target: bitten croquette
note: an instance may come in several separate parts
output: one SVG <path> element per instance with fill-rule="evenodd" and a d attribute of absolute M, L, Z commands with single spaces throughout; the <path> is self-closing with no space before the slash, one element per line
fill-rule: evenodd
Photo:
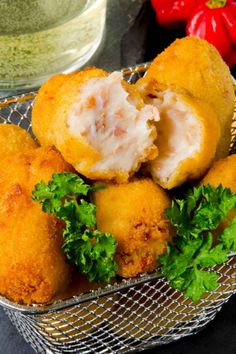
<path fill-rule="evenodd" d="M 154 180 L 164 188 L 169 189 L 179 186 L 187 181 L 201 178 L 206 172 L 214 160 L 221 133 L 220 125 L 216 114 L 210 105 L 192 96 L 189 92 L 174 85 L 159 84 L 155 79 L 144 77 L 135 84 L 143 97 L 145 102 L 150 103 L 158 108 L 160 116 L 160 121 L 156 122 L 157 138 L 155 142 L 159 152 L 158 157 L 148 163 L 148 168 Z"/>
<path fill-rule="evenodd" d="M 173 84 L 185 89 L 195 97 L 209 104 L 215 110 L 221 127 L 221 137 L 219 141 L 216 153 L 216 159 L 222 158 L 228 155 L 231 138 L 231 127 L 233 115 L 235 98 L 233 81 L 228 67 L 214 46 L 210 44 L 205 40 L 192 36 L 188 36 L 175 41 L 155 58 L 147 72 L 147 77 L 155 78 L 160 83 L 169 84 Z"/>
<path fill-rule="evenodd" d="M 68 75 L 58 75 L 51 78 L 38 92 L 32 112 L 32 125 L 34 133 L 42 145 L 55 145 L 67 162 L 72 164 L 77 171 L 86 177 L 95 180 L 113 180 L 119 182 L 126 182 L 139 168 L 142 162 L 148 161 L 156 157 L 158 152 L 154 142 L 157 134 L 153 122 L 159 120 L 158 110 L 150 105 L 145 105 L 135 86 L 129 84 L 123 80 L 122 73 L 118 72 L 109 73 L 97 68 L 90 68 Z"/>

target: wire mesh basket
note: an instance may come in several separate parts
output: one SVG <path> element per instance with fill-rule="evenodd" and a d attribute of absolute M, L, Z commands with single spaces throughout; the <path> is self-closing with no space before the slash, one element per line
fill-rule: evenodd
<path fill-rule="evenodd" d="M 135 279 L 123 280 L 116 283 L 63 301 L 59 301 L 47 306 L 36 305 L 32 306 L 25 306 L 16 304 L 0 296 L 0 303 L 4 308 L 7 314 L 20 333 L 38 353 L 78 353 L 82 354 L 95 353 L 132 353 L 163 344 L 169 343 L 183 337 L 194 334 L 207 325 L 216 315 L 221 308 L 236 291 L 236 258 L 233 254 L 224 265 L 214 267 L 219 275 L 219 286 L 214 292 L 208 293 L 197 303 L 193 303 L 188 299 L 184 298 L 180 292 L 172 289 L 164 279 L 154 274 L 145 274 Z M 31 109 L 35 95 L 34 93 L 4 99 L 0 101 L 0 122 L 16 124 L 31 132 Z M 123 73 L 126 80 L 133 83 L 146 72 L 148 64 L 132 68 L 124 69 Z M 232 129 L 232 136 L 231 153 L 236 152 L 236 113 Z"/>

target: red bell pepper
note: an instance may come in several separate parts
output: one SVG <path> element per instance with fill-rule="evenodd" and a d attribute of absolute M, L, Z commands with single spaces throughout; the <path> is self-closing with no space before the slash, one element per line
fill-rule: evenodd
<path fill-rule="evenodd" d="M 152 6 L 155 11 L 157 20 L 163 27 L 170 28 L 177 28 L 181 26 L 186 23 L 192 11 L 200 4 L 204 3 L 206 0 L 151 0 Z"/>
<path fill-rule="evenodd" d="M 158 22 L 165 27 L 170 28 L 175 28 L 187 23 L 186 31 L 188 35 L 194 35 L 204 39 L 213 44 L 218 50 L 230 67 L 236 65 L 236 0 L 151 0 L 152 5 L 156 13 L 156 17 Z"/>
<path fill-rule="evenodd" d="M 236 1 L 232 0 L 210 0 L 194 9 L 188 21 L 186 31 L 188 35 L 194 35 L 207 40 L 215 46 L 229 65 L 233 67 L 236 63 Z"/>

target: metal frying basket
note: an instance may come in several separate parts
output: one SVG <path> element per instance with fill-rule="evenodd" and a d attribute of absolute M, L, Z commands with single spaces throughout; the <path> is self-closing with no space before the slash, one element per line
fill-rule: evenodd
<path fill-rule="evenodd" d="M 78 353 L 82 354 L 99 353 L 129 353 L 138 352 L 159 345 L 168 343 L 197 332 L 210 322 L 221 308 L 236 291 L 236 257 L 232 255 L 226 263 L 214 268 L 220 276 L 220 284 L 214 292 L 208 293 L 197 303 L 192 303 L 189 299 L 185 299 L 180 292 L 171 289 L 167 282 L 155 274 L 146 274 L 134 279 L 124 280 L 97 290 L 93 290 L 85 294 L 63 301 L 59 301 L 47 306 L 36 305 L 32 306 L 24 306 L 13 303 L 0 296 L 0 303 L 20 333 L 38 353 Z M 35 96 L 34 92 L 29 94 L 8 98 L 0 101 L 0 123 L 14 123 L 31 132 L 30 116 L 32 104 Z M 147 64 L 123 70 L 124 76 L 129 82 L 134 82 L 146 72 Z M 236 152 L 236 113 L 232 129 L 232 136 L 231 153 Z"/>

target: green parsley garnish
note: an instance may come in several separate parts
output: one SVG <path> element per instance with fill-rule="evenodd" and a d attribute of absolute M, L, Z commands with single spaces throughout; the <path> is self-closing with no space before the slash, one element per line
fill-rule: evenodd
<path fill-rule="evenodd" d="M 194 301 L 198 301 L 205 292 L 214 290 L 218 285 L 218 274 L 214 271 L 205 269 L 225 262 L 228 258 L 228 253 L 236 251 L 236 217 L 224 231 L 218 237 L 217 244 L 215 244 L 212 232 L 217 229 L 222 220 L 226 218 L 230 222 L 228 214 L 231 209 L 236 209 L 236 193 L 232 193 L 229 188 L 223 188 L 221 185 L 216 188 L 210 185 L 194 187 L 187 195 L 185 199 L 172 201 L 172 207 L 166 210 L 166 214 L 172 225 L 175 226 L 177 235 L 174 239 L 173 244 L 168 245 L 166 254 L 159 257 L 158 262 L 161 266 L 161 272 L 168 280 L 173 288 L 183 291 L 185 296 L 190 298 Z"/>
<path fill-rule="evenodd" d="M 64 239 L 64 243 L 62 247 L 66 255 L 69 262 L 76 265 L 82 273 L 86 274 L 90 281 L 104 281 L 108 282 L 112 277 L 116 275 L 117 266 L 114 260 L 114 256 L 117 244 L 112 235 L 108 233 L 103 233 L 96 229 L 96 208 L 94 204 L 85 200 L 83 197 L 87 197 L 92 192 L 102 187 L 101 186 L 93 187 L 88 185 L 77 175 L 73 173 L 55 173 L 52 177 L 48 184 L 42 181 L 36 185 L 32 193 L 34 201 L 40 201 L 44 212 L 53 214 L 58 218 L 63 220 L 66 226 L 63 233 Z"/>

